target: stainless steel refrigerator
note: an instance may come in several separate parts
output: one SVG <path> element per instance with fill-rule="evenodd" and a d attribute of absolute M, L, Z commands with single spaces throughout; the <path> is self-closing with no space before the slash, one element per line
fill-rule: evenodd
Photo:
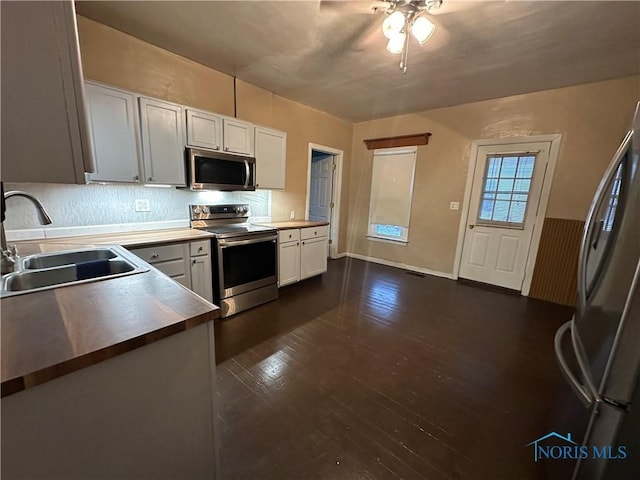
<path fill-rule="evenodd" d="M 555 338 L 555 350 L 560 368 L 582 406 L 574 401 L 573 406 L 562 413 L 565 423 L 557 429 L 563 434 L 572 433 L 576 444 L 582 447 L 567 451 L 570 468 L 565 478 L 577 480 L 610 480 L 640 478 L 640 179 L 640 103 L 638 103 L 633 121 L 600 183 L 590 208 L 584 229 L 578 267 L 578 305 L 574 318 L 559 329 Z"/>

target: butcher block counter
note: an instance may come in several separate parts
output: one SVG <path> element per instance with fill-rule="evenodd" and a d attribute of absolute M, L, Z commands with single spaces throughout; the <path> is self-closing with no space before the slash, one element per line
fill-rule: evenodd
<path fill-rule="evenodd" d="M 323 221 L 296 220 L 295 220 L 288 220 L 290 221 L 268 222 L 260 222 L 255 224 L 265 226 L 281 230 L 294 229 L 298 229 L 312 227 L 317 227 L 329 225 L 329 222 Z"/>
<path fill-rule="evenodd" d="M 1 365 L 2 397 L 9 395 L 103 361 L 220 317 L 219 308 L 149 266 L 149 271 L 136 274 L 2 298 L 1 303 Z M 139 245 L 200 237 L 205 233 L 184 228 L 184 232 L 170 231 L 69 238 L 41 241 L 18 242 L 17 246 L 21 256 L 37 253 L 76 249 L 80 247 L 106 244 Z"/>

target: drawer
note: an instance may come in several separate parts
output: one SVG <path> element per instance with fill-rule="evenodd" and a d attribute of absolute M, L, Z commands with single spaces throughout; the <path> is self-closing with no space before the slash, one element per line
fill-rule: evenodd
<path fill-rule="evenodd" d="M 185 254 L 185 245 L 181 243 L 176 244 L 168 244 L 142 248 L 133 249 L 130 251 L 145 261 L 151 264 L 166 261 L 179 259 L 182 260 Z"/>
<path fill-rule="evenodd" d="M 154 267 L 163 273 L 172 278 L 180 276 L 185 276 L 186 273 L 185 262 L 183 259 L 178 259 L 154 264 Z"/>
<path fill-rule="evenodd" d="M 311 239 L 318 237 L 328 237 L 328 227 L 326 224 L 325 226 L 315 227 L 309 227 L 300 229 L 301 240 Z"/>
<path fill-rule="evenodd" d="M 285 230 L 279 230 L 278 232 L 279 242 L 282 243 L 294 241 L 300 241 L 300 229 L 287 229 Z"/>
<path fill-rule="evenodd" d="M 207 255 L 210 253 L 210 249 L 211 241 L 209 240 L 202 240 L 204 241 L 190 242 L 190 255 L 191 257 Z"/>

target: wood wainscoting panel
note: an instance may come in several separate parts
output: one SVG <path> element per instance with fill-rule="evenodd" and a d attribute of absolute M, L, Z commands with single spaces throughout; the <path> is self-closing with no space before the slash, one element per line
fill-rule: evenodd
<path fill-rule="evenodd" d="M 579 251 L 584 222 L 579 220 L 552 218 L 546 218 L 542 232 L 531 285 L 529 296 L 535 298 L 565 305 L 575 305 L 577 300 L 577 272 Z"/>

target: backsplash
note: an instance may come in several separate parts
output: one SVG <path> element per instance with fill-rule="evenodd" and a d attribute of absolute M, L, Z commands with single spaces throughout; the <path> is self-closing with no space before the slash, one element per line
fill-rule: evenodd
<path fill-rule="evenodd" d="M 184 189 L 119 185 L 101 185 L 97 184 L 81 185 L 24 183 L 7 183 L 4 187 L 5 192 L 12 190 L 22 190 L 35 196 L 41 201 L 53 221 L 51 225 L 44 227 L 40 225 L 35 207 L 28 200 L 18 197 L 13 197 L 7 201 L 7 211 L 5 225 L 5 230 L 48 229 L 102 225 L 138 224 L 153 222 L 188 223 L 188 204 L 198 204 L 249 203 L 252 217 L 270 217 L 271 204 L 270 191 L 242 192 L 195 192 Z M 150 212 L 135 212 L 135 199 L 149 199 Z"/>

